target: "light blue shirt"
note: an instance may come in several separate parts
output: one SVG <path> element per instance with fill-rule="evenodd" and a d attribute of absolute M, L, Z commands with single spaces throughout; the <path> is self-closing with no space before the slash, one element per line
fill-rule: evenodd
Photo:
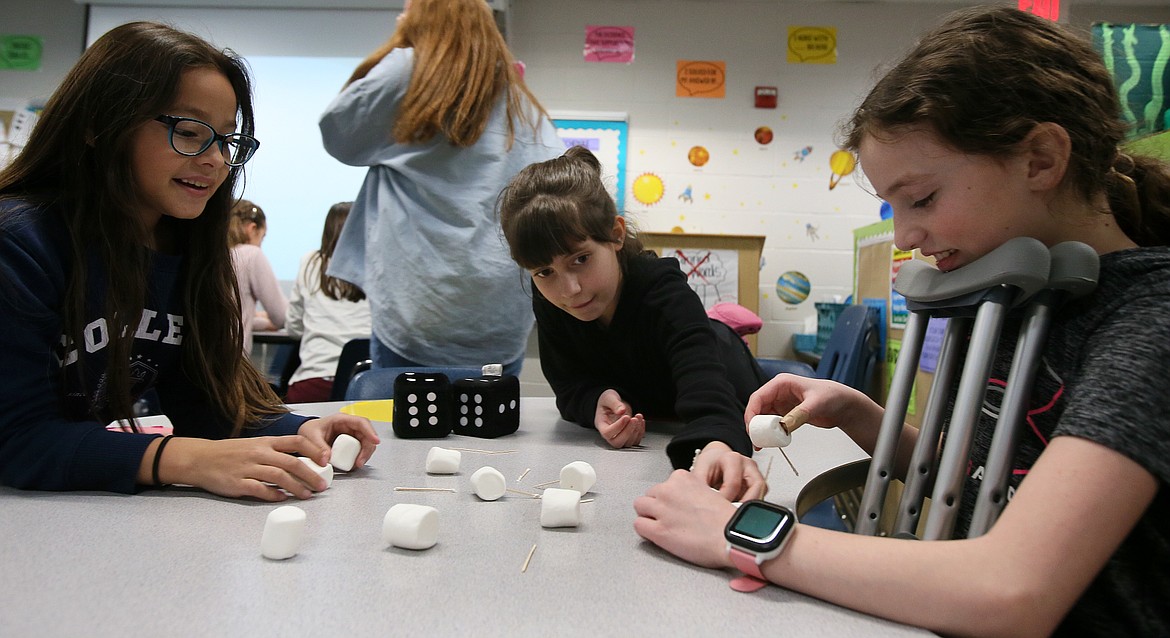
<path fill-rule="evenodd" d="M 454 147 L 442 134 L 425 143 L 395 143 L 391 133 L 397 108 L 408 87 L 413 66 L 413 49 L 394 49 L 364 77 L 348 86 L 327 108 L 319 123 L 325 148 L 335 158 L 349 165 L 370 167 L 339 240 L 327 273 L 361 286 L 370 301 L 373 335 L 397 354 L 424 365 L 473 365 L 510 362 L 522 357 L 533 322 L 528 275 L 512 261 L 495 214 L 497 194 L 517 172 L 529 164 L 557 157 L 565 151 L 551 122 L 543 117 L 536 133 L 522 123 L 515 123 L 515 138 L 509 150 L 505 96 L 499 100 L 481 137 L 472 147 Z"/>

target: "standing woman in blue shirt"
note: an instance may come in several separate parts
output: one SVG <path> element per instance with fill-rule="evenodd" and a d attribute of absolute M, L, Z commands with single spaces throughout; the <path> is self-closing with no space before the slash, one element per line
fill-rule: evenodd
<path fill-rule="evenodd" d="M 524 275 L 510 259 L 494 215 L 495 196 L 523 166 L 557 156 L 564 150 L 546 113 L 523 83 L 486 2 L 482 0 L 415 0 L 407 4 L 390 39 L 359 64 L 349 81 L 321 117 L 320 127 L 326 151 L 345 164 L 370 167 L 327 273 L 360 286 L 369 298 L 372 320 L 371 356 L 375 366 L 505 364 L 505 372 L 518 373 L 533 321 Z"/>
<path fill-rule="evenodd" d="M 25 149 L 0 175 L 0 371 L 0 484 L 26 489 L 135 491 L 143 486 L 181 483 L 226 496 L 246 496 L 273 501 L 308 497 L 327 485 L 292 454 L 328 463 L 331 441 L 340 433 L 349 433 L 363 442 L 357 465 L 368 459 L 379 439 L 366 419 L 344 415 L 315 419 L 290 414 L 244 357 L 238 295 L 226 238 L 234 191 L 243 167 L 260 144 L 254 139 L 250 81 L 242 61 L 194 36 L 160 24 L 137 22 L 115 27 L 87 49 L 47 103 Z M 111 431 L 106 423 L 132 420 L 134 401 L 149 388 L 155 388 L 175 436 Z"/>

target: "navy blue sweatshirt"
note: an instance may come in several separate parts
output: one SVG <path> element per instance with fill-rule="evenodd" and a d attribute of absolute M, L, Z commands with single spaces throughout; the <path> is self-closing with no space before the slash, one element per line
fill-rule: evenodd
<path fill-rule="evenodd" d="M 86 283 L 87 303 L 83 343 L 73 344 L 63 335 L 62 315 L 72 256 L 63 220 L 58 213 L 10 201 L 0 202 L 0 364 L 5 383 L 0 384 L 0 484 L 27 489 L 64 490 L 100 490 L 130 493 L 137 490 L 136 477 L 146 449 L 155 435 L 109 431 L 93 401 L 105 377 L 111 321 L 101 312 L 108 278 L 91 263 Z M 130 360 L 134 398 L 153 386 L 177 436 L 219 439 L 230 437 L 231 423 L 213 401 L 187 377 L 181 363 L 185 310 L 182 305 L 183 258 L 154 253 L 144 313 L 137 325 L 128 327 L 135 336 Z M 244 431 L 245 436 L 294 434 L 308 417 L 286 414 Z M 70 382 L 63 382 L 62 366 Z"/>

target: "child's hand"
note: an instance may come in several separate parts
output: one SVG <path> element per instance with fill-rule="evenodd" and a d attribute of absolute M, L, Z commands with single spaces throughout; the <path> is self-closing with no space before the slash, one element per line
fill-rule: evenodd
<path fill-rule="evenodd" d="M 222 496 L 237 497 L 246 496 L 273 502 L 286 500 L 289 494 L 302 499 L 310 498 L 314 492 L 324 490 L 326 486 L 324 479 L 318 476 L 294 455 L 298 454 L 316 460 L 328 454 L 329 448 L 300 435 L 209 440 L 197 438 L 176 438 L 166 447 L 161 460 L 159 476 L 163 482 L 191 485 Z M 148 451 L 147 458 L 153 459 Z"/>
<path fill-rule="evenodd" d="M 721 495 L 729 501 L 741 501 L 764 497 L 767 491 L 767 485 L 756 463 L 751 459 L 731 449 L 727 444 L 720 441 L 712 441 L 705 446 L 690 471 L 709 486 L 718 490 Z"/>
<path fill-rule="evenodd" d="M 647 493 L 634 501 L 634 508 L 638 516 L 634 524 L 635 530 L 639 535 L 678 557 L 701 566 L 718 568 L 731 566 L 723 533 L 724 527 L 735 511 L 730 502 L 711 490 L 698 474 L 676 469 L 666 481 L 650 488 Z"/>
<path fill-rule="evenodd" d="M 790 433 L 807 422 L 823 428 L 839 427 L 853 437 L 854 431 L 864 431 L 877 428 L 880 424 L 883 410 L 866 395 L 848 386 L 832 381 L 781 373 L 753 393 L 748 402 L 745 413 L 745 427 L 756 414 L 781 415 L 783 425 Z"/>
<path fill-rule="evenodd" d="M 311 443 L 323 447 L 323 453 L 309 458 L 318 465 L 322 466 L 329 462 L 332 442 L 340 434 L 348 434 L 356 438 L 362 445 L 353 467 L 355 470 L 363 466 L 373 454 L 380 441 L 368 418 L 338 413 L 326 417 L 309 420 L 300 426 L 298 434 L 308 439 Z"/>
<path fill-rule="evenodd" d="M 632 408 L 622 400 L 619 394 L 614 389 L 609 389 L 602 393 L 598 400 L 595 416 L 595 427 L 607 442 L 615 448 L 620 448 L 638 445 L 642 440 L 645 434 L 645 421 L 642 414 L 632 414 Z"/>

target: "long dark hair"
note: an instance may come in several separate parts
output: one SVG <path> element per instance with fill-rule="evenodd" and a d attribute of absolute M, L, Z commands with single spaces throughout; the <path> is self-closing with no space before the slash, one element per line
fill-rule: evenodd
<path fill-rule="evenodd" d="M 114 28 L 89 46 L 48 101 L 22 153 L 0 175 L 0 198 L 20 199 L 61 212 L 70 237 L 71 255 L 62 318 L 64 334 L 80 344 L 86 300 L 87 261 L 93 258 L 109 280 L 104 302 L 105 316 L 116 326 L 136 325 L 145 305 L 145 288 L 151 260 L 147 227 L 135 212 L 143 208 L 132 169 L 132 142 L 137 129 L 170 107 L 185 71 L 207 67 L 223 74 L 233 87 L 238 105 L 239 132 L 254 133 L 251 80 L 244 62 L 230 51 L 219 51 L 198 37 L 158 23 L 134 22 Z M 219 406 L 237 434 L 244 423 L 285 410 L 262 376 L 242 357 L 242 331 L 236 282 L 226 240 L 230 208 L 243 170 L 235 166 L 196 219 L 182 220 L 165 216 L 158 223 L 172 231 L 184 260 L 183 291 L 185 318 L 182 363 L 186 376 Z M 105 390 L 93 399 L 96 416 L 129 420 L 133 415 L 129 361 L 134 331 L 111 330 Z"/>
<path fill-rule="evenodd" d="M 352 207 L 352 202 L 342 202 L 335 204 L 329 209 L 323 229 L 320 249 L 311 256 L 310 263 L 314 261 L 318 262 L 319 280 L 318 284 L 321 291 L 330 299 L 357 302 L 364 299 L 365 295 L 361 288 L 349 282 L 327 275 L 326 271 L 336 248 L 339 236 Z"/>
<path fill-rule="evenodd" d="M 574 244 L 590 239 L 602 243 L 616 243 L 613 234 L 614 223 L 618 213 L 614 201 L 602 182 L 600 162 L 587 148 L 575 145 L 558 158 L 529 165 L 520 171 L 503 190 L 496 201 L 502 229 L 513 260 L 523 268 L 531 270 L 548 265 L 557 257 L 572 252 Z M 643 252 L 643 245 L 628 224 L 626 236 L 618 256 L 623 272 L 630 258 Z"/>
<path fill-rule="evenodd" d="M 1088 200 L 1103 192 L 1121 229 L 1139 245 L 1165 245 L 1170 236 L 1170 167 L 1156 159 L 1126 154 L 1119 149 L 1128 128 L 1122 119 L 1118 95 L 1109 72 L 1086 38 L 1078 37 L 1064 27 L 1012 7 L 999 6 L 958 10 L 936 29 L 922 37 L 915 47 L 878 82 L 855 112 L 846 130 L 846 147 L 856 152 L 864 136 L 886 137 L 926 125 L 951 147 L 963 153 L 1008 158 L 1038 123 L 1051 122 L 1064 127 L 1071 139 L 1071 156 L 1064 182 Z"/>

